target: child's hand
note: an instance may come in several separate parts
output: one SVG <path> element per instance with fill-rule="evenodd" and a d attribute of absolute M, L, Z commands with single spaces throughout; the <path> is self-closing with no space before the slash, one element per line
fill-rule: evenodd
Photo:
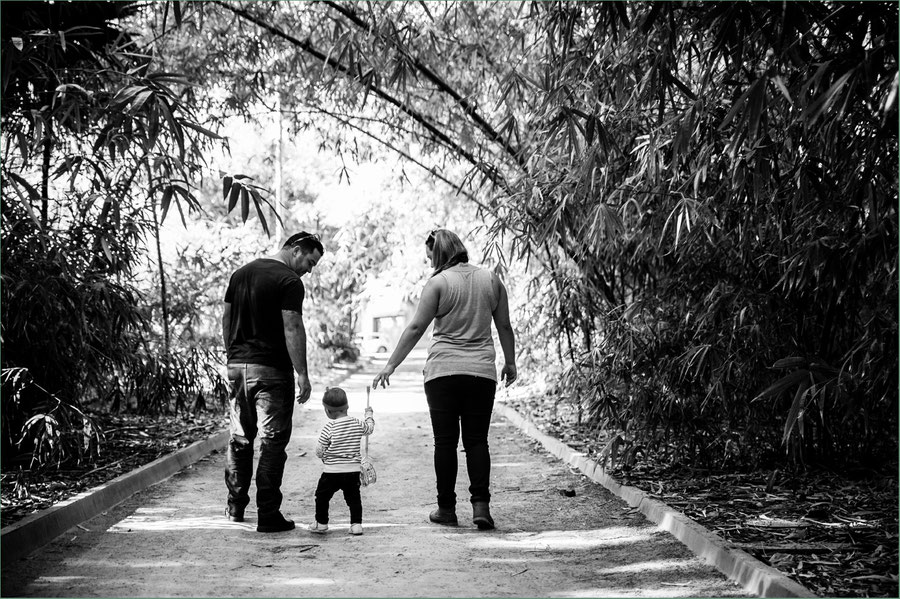
<path fill-rule="evenodd" d="M 367 407 L 365 410 L 365 417 L 372 417 L 374 412 L 373 413 L 373 409 L 371 407 Z"/>

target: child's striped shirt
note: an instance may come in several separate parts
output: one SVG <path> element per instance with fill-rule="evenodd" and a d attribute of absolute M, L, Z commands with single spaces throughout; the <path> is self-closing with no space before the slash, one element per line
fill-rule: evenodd
<path fill-rule="evenodd" d="M 321 431 L 317 442 L 316 455 L 324 461 L 324 472 L 359 472 L 361 462 L 360 441 L 362 436 L 371 434 L 374 429 L 374 420 L 371 416 L 362 421 L 353 417 L 345 416 L 327 422 Z"/>

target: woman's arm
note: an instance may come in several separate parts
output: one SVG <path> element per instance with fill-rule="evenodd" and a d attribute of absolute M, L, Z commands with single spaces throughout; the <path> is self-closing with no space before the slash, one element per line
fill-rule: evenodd
<path fill-rule="evenodd" d="M 517 378 L 517 370 L 515 362 L 515 338 L 509 315 L 508 297 L 506 289 L 499 277 L 495 276 L 495 287 L 498 299 L 497 304 L 492 314 L 504 356 L 504 365 L 501 371 L 501 380 L 504 380 L 507 387 Z"/>
<path fill-rule="evenodd" d="M 442 277 L 434 277 L 426 283 L 415 314 L 412 320 L 404 330 L 398 342 L 387 363 L 380 373 L 373 379 L 372 387 L 376 390 L 380 382 L 382 388 L 389 384 L 389 377 L 403 361 L 419 340 L 436 315 L 441 292 L 445 285 Z"/>

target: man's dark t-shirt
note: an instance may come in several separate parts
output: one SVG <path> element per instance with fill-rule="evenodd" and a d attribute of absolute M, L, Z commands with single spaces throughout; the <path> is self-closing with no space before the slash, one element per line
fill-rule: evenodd
<path fill-rule="evenodd" d="M 227 358 L 229 363 L 250 363 L 266 365 L 289 371 L 293 371 L 285 340 L 282 310 L 289 310 L 301 313 L 305 290 L 299 275 L 286 265 L 276 260 L 263 258 L 253 261 L 235 271 L 230 280 L 225 296 L 225 302 L 231 304 L 230 319 L 230 337 L 227 341 Z"/>

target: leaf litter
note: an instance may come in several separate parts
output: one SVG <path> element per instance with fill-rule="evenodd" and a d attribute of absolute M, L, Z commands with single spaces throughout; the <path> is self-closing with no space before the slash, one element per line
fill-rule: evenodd
<path fill-rule="evenodd" d="M 823 469 L 793 472 L 772 469 L 749 472 L 716 471 L 664 464 L 651 454 L 642 453 L 640 459 L 627 466 L 618 463 L 607 471 L 620 483 L 638 488 L 654 498 L 678 510 L 740 549 L 780 571 L 822 597 L 898 597 L 898 483 L 896 463 L 877 470 L 842 473 Z M 508 397 L 506 402 L 531 419 L 539 429 L 598 462 L 614 435 L 581 424 L 554 399 L 529 396 L 526 400 Z"/>
<path fill-rule="evenodd" d="M 172 452 L 209 437 L 226 426 L 226 418 L 223 413 L 210 411 L 187 415 L 165 416 L 91 414 L 106 437 L 100 452 L 93 460 L 77 465 L 70 464 L 58 469 L 53 468 L 31 469 L 24 466 L 6 470 L 0 478 L 0 526 L 6 527 L 33 513 L 47 508 L 149 463 Z"/>

